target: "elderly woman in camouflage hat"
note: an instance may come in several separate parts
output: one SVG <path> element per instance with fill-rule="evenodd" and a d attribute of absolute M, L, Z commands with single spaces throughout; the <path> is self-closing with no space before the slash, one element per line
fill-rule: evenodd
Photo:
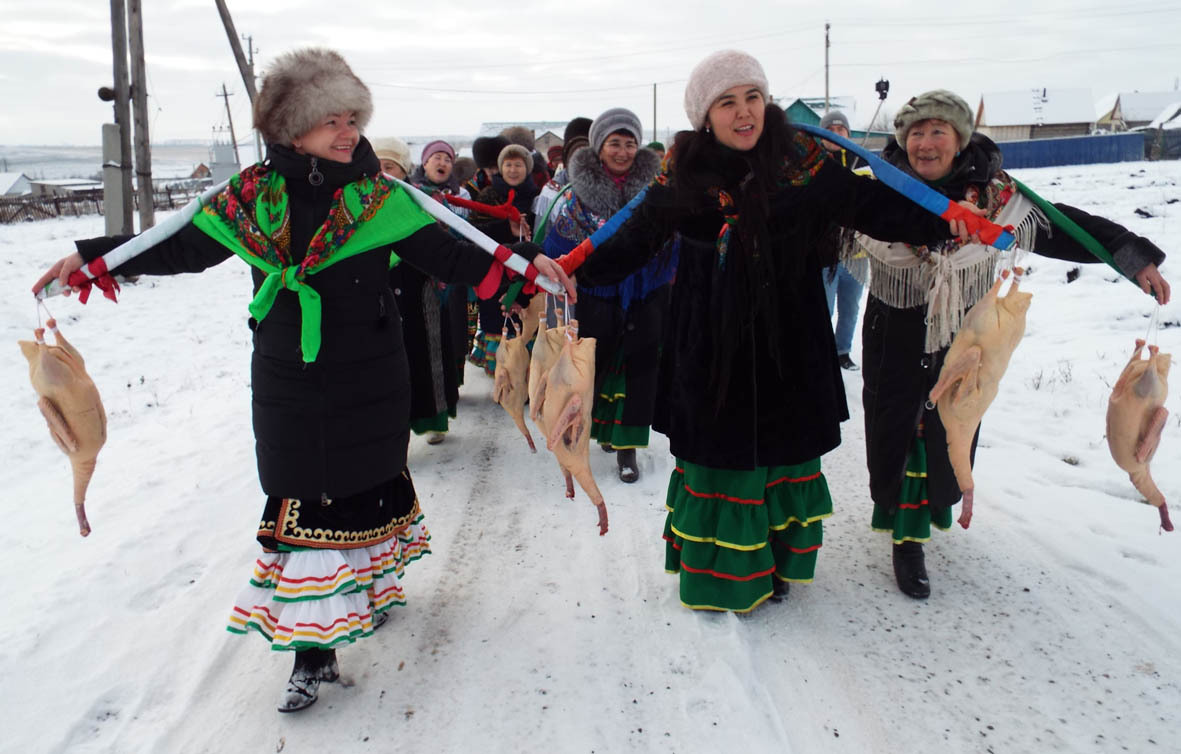
<path fill-rule="evenodd" d="M 891 533 L 894 571 L 901 592 L 921 600 L 931 593 L 923 552 L 932 525 L 945 530 L 951 527 L 951 509 L 961 494 L 949 461 L 944 430 L 937 411 L 927 407 L 926 397 L 938 378 L 948 347 L 967 310 L 993 285 L 999 251 L 982 244 L 953 239 L 924 247 L 878 241 L 862 235 L 858 244 L 870 256 L 870 292 L 863 323 L 864 404 L 873 529 Z M 1025 197 L 1001 168 L 1001 151 L 989 138 L 974 131 L 972 110 L 964 100 L 947 90 L 933 90 L 912 98 L 895 115 L 895 135 L 883 150 L 883 158 L 951 198 L 971 202 L 998 224 L 1015 227 L 1020 246 L 1043 255 L 1075 262 L 1098 261 L 1067 233 L 1053 228 L 1050 218 Z M 1097 239 L 1113 255 L 1120 268 L 1163 303 L 1169 299 L 1169 287 L 1157 269 L 1165 256 L 1154 244 L 1115 223 L 1060 203 L 1055 207 Z M 949 290 L 949 295 L 931 296 L 935 289 Z"/>

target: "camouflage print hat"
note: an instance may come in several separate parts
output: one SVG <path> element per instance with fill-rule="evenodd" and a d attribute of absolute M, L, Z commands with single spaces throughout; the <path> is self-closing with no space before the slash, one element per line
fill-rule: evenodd
<path fill-rule="evenodd" d="M 905 151 L 906 137 L 911 127 L 917 123 L 929 119 L 937 119 L 949 123 L 957 133 L 961 150 L 967 146 L 974 130 L 974 117 L 971 107 L 959 96 L 947 90 L 938 89 L 926 92 L 911 99 L 899 109 L 894 119 L 895 137 L 900 147 Z"/>

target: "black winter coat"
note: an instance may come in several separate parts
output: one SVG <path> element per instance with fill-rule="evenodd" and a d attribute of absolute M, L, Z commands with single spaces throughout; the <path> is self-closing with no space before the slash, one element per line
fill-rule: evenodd
<path fill-rule="evenodd" d="M 718 256 L 716 242 L 724 216 L 707 196 L 687 207 L 672 186 L 652 185 L 644 201 L 616 235 L 596 249 L 577 273 L 581 285 L 614 284 L 647 262 L 676 232 L 682 237 L 661 359 L 653 427 L 669 437 L 671 451 L 677 458 L 712 467 L 745 470 L 760 466 L 796 464 L 817 458 L 840 444 L 839 423 L 849 417 L 821 275 L 823 265 L 820 239 L 829 234 L 833 223 L 862 230 L 878 238 L 923 243 L 948 236 L 947 225 L 878 182 L 854 175 L 831 160 L 825 160 L 805 185 L 787 185 L 772 196 L 767 229 L 771 251 L 785 262 L 802 256 L 801 264 L 778 264 L 779 278 L 767 282 L 778 287 L 778 311 L 763 312 L 731 334 L 737 341 L 728 388 L 720 392 L 710 374 L 723 349 L 711 339 L 711 301 L 744 293 L 733 290 L 713 290 Z M 726 190 L 739 195 L 749 166 L 746 155 L 715 144 L 702 157 L 700 170 L 721 176 Z M 777 319 L 780 352 L 789 356 L 779 369 L 768 348 L 768 320 Z"/>
<path fill-rule="evenodd" d="M 491 268 L 492 258 L 474 246 L 457 240 L 432 222 L 398 243 L 352 256 L 306 278 L 322 298 L 321 350 L 315 362 L 303 364 L 300 348 L 301 311 L 295 292 L 280 290 L 268 315 L 260 322 L 251 321 L 254 345 L 251 373 L 253 418 L 260 483 L 268 497 L 311 499 L 347 497 L 367 490 L 398 475 L 405 468 L 409 433 L 409 380 L 398 311 L 389 282 L 390 250 L 433 277 L 450 282 L 479 284 Z M 362 138 L 349 164 L 314 159 L 281 146 L 270 145 L 267 163 L 286 178 L 291 222 L 292 255 L 301 259 L 313 235 L 327 217 L 335 190 L 361 177 L 379 173 L 379 164 L 368 142 Z M 111 271 L 122 275 L 198 273 L 235 255 L 191 224 L 182 231 Z M 125 239 L 98 238 L 76 244 L 83 258 L 90 261 Z M 317 187 L 308 178 L 315 163 L 325 180 Z M 255 269 L 254 284 L 256 292 L 264 277 Z"/>
<path fill-rule="evenodd" d="M 863 320 L 863 403 L 865 411 L 866 451 L 873 503 L 892 509 L 896 506 L 905 472 L 906 457 L 919 422 L 923 422 L 927 461 L 928 502 L 931 507 L 947 507 L 959 501 L 961 494 L 947 455 L 946 434 L 936 409 L 926 409 L 927 395 L 938 379 L 948 348 L 924 354 L 926 307 L 897 309 L 870 295 Z M 1150 262 L 1159 265 L 1165 256 L 1155 245 L 1118 224 L 1062 203 L 1054 205 L 1111 251 L 1122 268 L 1131 275 Z M 976 186 L 984 197 L 983 187 L 1001 169 L 1001 152 L 989 138 L 976 133 L 957 159 L 948 178 L 935 188 L 954 200 L 963 199 L 970 185 Z M 1064 232 L 1039 228 L 1033 251 L 1040 255 L 1083 264 L 1099 261 Z M 882 156 L 901 169 L 911 173 L 905 152 L 891 139 Z M 971 445 L 973 460 L 979 430 Z"/>

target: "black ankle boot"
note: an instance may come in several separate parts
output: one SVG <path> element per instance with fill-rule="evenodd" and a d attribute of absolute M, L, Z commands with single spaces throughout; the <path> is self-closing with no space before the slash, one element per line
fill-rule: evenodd
<path fill-rule="evenodd" d="M 776 576 L 772 575 L 773 585 L 773 591 L 769 601 L 776 602 L 782 602 L 787 598 L 790 586 L 790 582 L 784 581 L 780 579 Z"/>
<path fill-rule="evenodd" d="M 893 545 L 893 566 L 898 586 L 903 593 L 913 598 L 920 599 L 926 599 L 930 594 L 930 585 L 925 566 L 925 560 L 922 543 L 909 541 Z"/>
<path fill-rule="evenodd" d="M 636 450 L 634 449 L 618 449 L 617 454 L 618 472 L 620 480 L 626 483 L 633 483 L 638 480 L 639 474 L 636 457 Z"/>
<path fill-rule="evenodd" d="M 336 682 L 339 678 L 339 670 L 334 650 L 309 649 L 296 651 L 293 671 L 277 707 L 279 712 L 286 713 L 298 711 L 309 707 L 317 701 L 320 682 Z"/>

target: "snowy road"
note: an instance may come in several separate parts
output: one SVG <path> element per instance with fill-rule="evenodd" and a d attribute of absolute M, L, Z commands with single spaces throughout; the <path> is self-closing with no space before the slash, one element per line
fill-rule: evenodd
<path fill-rule="evenodd" d="M 441 751 L 880 752 L 1169 751 L 1178 748 L 1176 713 L 1181 701 L 1181 534 L 1158 535 L 1156 519 L 1108 457 L 1102 427 L 1107 392 L 1152 309 L 1098 267 L 1066 286 L 1063 264 L 1037 261 L 1028 285 L 1035 295 L 1029 330 L 983 428 L 973 529 L 937 534 L 927 549 L 934 595 L 925 603 L 908 599 L 894 585 L 886 536 L 869 531 L 858 373 L 845 374 L 853 418 L 824 468 L 835 502 L 814 584 L 793 586 L 789 599 L 744 616 L 691 612 L 678 605 L 674 577 L 663 573 L 663 498 L 671 463 L 664 437 L 640 455 L 642 480 L 630 487 L 615 480 L 613 457 L 592 449 L 592 463 L 610 509 L 611 531 L 599 538 L 590 502 L 565 500 L 561 478 L 544 448 L 534 457 L 507 416 L 486 397 L 492 382 L 470 366 L 455 428 L 444 445 L 411 444 L 411 468 L 433 537 L 433 554 L 407 569 L 408 603 L 374 639 L 339 652 L 349 685 L 325 686 L 318 704 L 300 715 L 280 716 L 273 709 L 291 658 L 224 631 L 224 618 L 256 552 L 252 534 L 261 501 L 254 472 L 248 391 L 247 270 L 230 262 L 200 276 L 148 281 L 125 291 L 122 302 L 50 303 L 99 384 L 110 418 L 110 432 L 88 500 L 94 533 L 83 541 L 75 532 L 65 460 L 48 439 L 15 345 L 2 363 L 4 527 L 0 529 L 2 664 L 16 673 L 0 704 L 4 749 L 14 751 Z M 1102 212 L 1156 239 L 1175 260 L 1181 259 L 1166 199 L 1180 195 L 1181 164 L 1142 164 L 1034 171 L 1018 176 L 1051 196 Z M 8 342 L 27 337 L 36 317 L 24 291 L 42 266 L 68 249 L 65 239 L 99 232 L 98 217 L 0 227 L 1 331 Z M 1181 422 L 1171 418 L 1153 471 L 1166 496 L 1181 493 Z M 1127 192 L 1141 167 L 1159 217 L 1142 221 L 1130 212 L 1147 193 Z M 1161 329 L 1161 348 L 1181 354 L 1180 328 Z M 1181 303 L 1162 310 L 1162 322 L 1181 322 Z M 1179 415 L 1176 386 L 1167 404 Z"/>

